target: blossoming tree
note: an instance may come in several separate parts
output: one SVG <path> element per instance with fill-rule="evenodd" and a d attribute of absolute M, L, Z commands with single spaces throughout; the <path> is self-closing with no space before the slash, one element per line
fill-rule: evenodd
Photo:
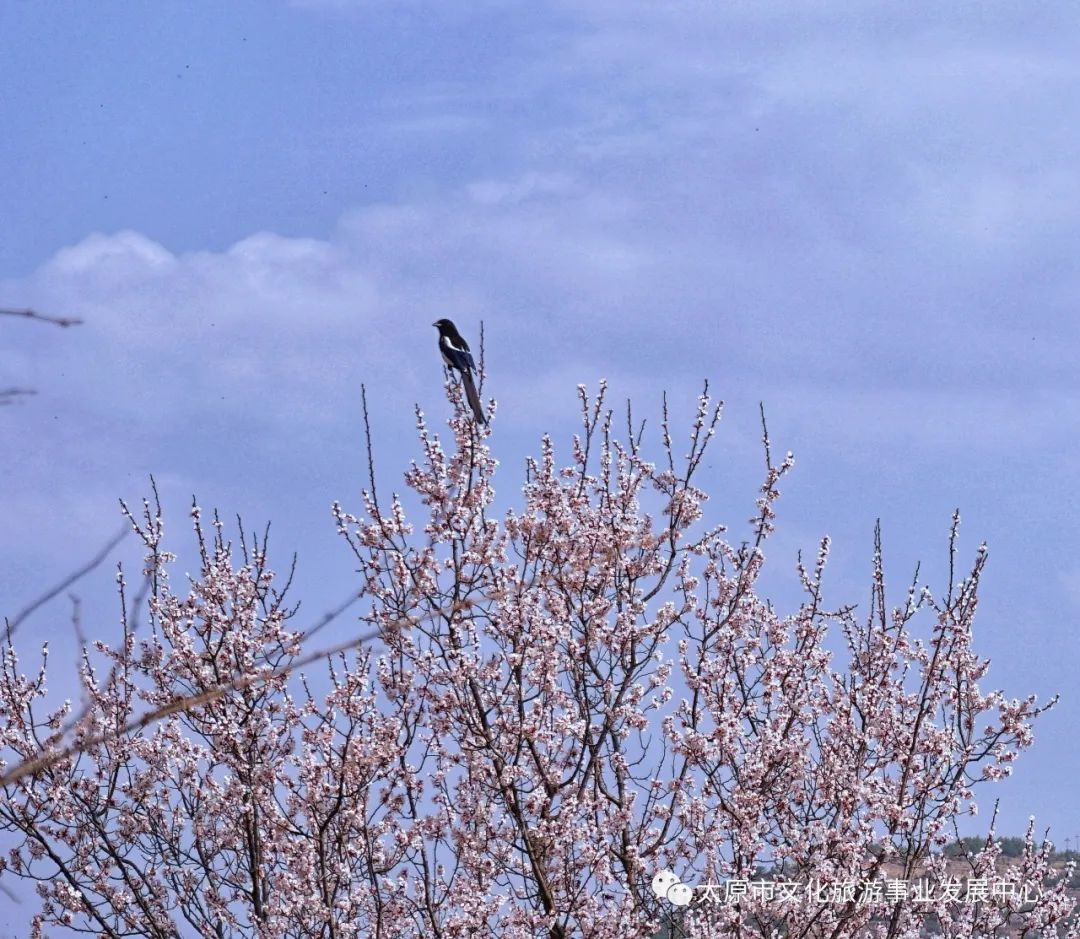
<path fill-rule="evenodd" d="M 358 510 L 334 506 L 338 529 L 359 563 L 362 604 L 356 635 L 378 639 L 312 659 L 258 538 L 228 541 L 216 516 L 210 529 L 193 509 L 202 570 L 181 590 L 172 584 L 160 510 L 152 501 L 130 518 L 147 548 L 149 626 L 138 636 L 126 608 L 122 640 L 83 656 L 84 708 L 47 705 L 44 664 L 24 675 L 9 638 L 0 674 L 1 823 L 14 839 L 3 874 L 35 880 L 40 898 L 32 935 L 57 925 L 104 937 L 590 937 L 715 936 L 914 937 L 929 924 L 948 937 L 990 935 L 1002 925 L 1054 936 L 1067 930 L 1072 902 L 1050 865 L 1049 846 L 1029 838 L 1019 865 L 1003 866 L 993 839 L 968 862 L 971 882 L 997 876 L 1010 890 L 959 893 L 941 851 L 980 783 L 1005 776 L 1043 706 L 980 689 L 988 665 L 970 646 L 985 550 L 938 595 L 914 582 L 895 602 L 887 597 L 879 542 L 874 553 L 869 608 L 825 605 L 826 540 L 812 565 L 798 567 L 804 600 L 785 616 L 757 592 L 780 483 L 792 461 L 773 462 L 765 435 L 766 472 L 747 542 L 731 543 L 722 527 L 707 525 L 698 476 L 720 412 L 703 393 L 682 459 L 665 412 L 657 461 L 648 460 L 640 426 L 618 431 L 603 396 L 580 395 L 583 426 L 564 465 L 547 436 L 528 465 L 519 507 L 497 514 L 489 430 L 475 426 L 452 383 L 451 447 L 416 412 L 421 457 L 404 475 L 410 497 L 379 501 L 373 481 Z M 921 898 L 883 889 L 883 884 L 916 878 L 928 888 Z"/>

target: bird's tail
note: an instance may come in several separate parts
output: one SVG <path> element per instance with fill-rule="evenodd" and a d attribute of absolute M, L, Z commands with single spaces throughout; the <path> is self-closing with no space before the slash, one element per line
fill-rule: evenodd
<path fill-rule="evenodd" d="M 487 423 L 481 403 L 471 372 L 467 370 L 462 370 L 462 377 L 467 399 L 477 423 L 482 425 Z"/>

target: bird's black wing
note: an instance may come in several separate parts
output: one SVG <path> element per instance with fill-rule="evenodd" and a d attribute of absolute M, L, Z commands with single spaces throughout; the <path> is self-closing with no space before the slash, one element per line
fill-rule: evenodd
<path fill-rule="evenodd" d="M 475 364 L 466 342 L 460 338 L 455 342 L 445 335 L 440 338 L 439 346 L 442 355 L 448 366 L 464 373 L 475 369 Z"/>

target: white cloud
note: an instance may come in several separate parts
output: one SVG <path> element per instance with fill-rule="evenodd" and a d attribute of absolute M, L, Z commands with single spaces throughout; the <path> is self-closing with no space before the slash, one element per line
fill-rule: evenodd
<path fill-rule="evenodd" d="M 61 249 L 45 266 L 46 276 L 75 277 L 86 275 L 96 278 L 111 278 L 124 281 L 132 276 L 145 276 L 148 272 L 159 273 L 175 264 L 175 258 L 161 246 L 138 232 L 122 231 L 110 236 L 98 233 L 92 234 L 76 245 Z"/>
<path fill-rule="evenodd" d="M 1026 617 L 1048 616 L 1039 584 L 1068 589 L 1080 407 L 1076 363 L 1077 121 L 1075 30 L 1057 29 L 1069 8 L 842 3 L 564 0 L 547 6 L 501 7 L 499 26 L 528 8 L 521 36 L 466 28 L 440 31 L 445 44 L 382 84 L 363 85 L 364 108 L 338 108 L 300 134 L 259 135 L 253 118 L 241 141 L 289 150 L 294 162 L 252 167 L 245 220 L 256 197 L 284 204 L 277 227 L 318 238 L 259 231 L 264 214 L 229 248 L 178 252 L 134 231 L 90 235 L 55 253 L 33 276 L 0 284 L 0 302 L 85 318 L 86 326 L 64 332 L 2 324 L 1 379 L 39 387 L 40 396 L 0 415 L 0 494 L 13 562 L 0 567 L 0 595 L 25 597 L 98 544 L 116 521 L 115 497 L 145 493 L 149 471 L 159 474 L 177 531 L 189 493 L 253 520 L 274 519 L 283 548 L 298 548 L 314 594 L 328 587 L 337 552 L 325 506 L 364 485 L 358 387 L 367 381 L 383 482 L 393 489 L 412 448 L 412 402 L 437 421 L 444 403 L 431 319 L 451 315 L 475 344 L 485 321 L 491 394 L 500 400 L 494 434 L 508 493 L 519 483 L 515 462 L 546 429 L 563 439 L 575 423 L 574 385 L 608 375 L 615 406 L 629 393 L 653 429 L 663 388 L 684 415 L 703 376 L 730 405 L 706 471 L 723 518 L 738 526 L 759 471 L 757 401 L 765 401 L 777 449 L 795 449 L 799 461 L 781 506 L 784 558 L 826 530 L 837 537 L 838 580 L 859 586 L 873 516 L 883 513 L 900 558 L 927 557 L 957 502 L 972 514 L 976 536 L 1000 534 L 1005 584 Z M 356 174 L 393 160 L 376 204 L 342 205 L 339 224 L 320 230 L 305 212 L 311 199 L 285 170 Z M 297 7 L 366 15 L 403 10 L 466 24 L 497 7 L 361 0 L 296 0 Z M 1042 684 L 1064 656 L 1010 660 Z M 1041 649 L 1072 641 L 1048 622 Z M 325 80 L 354 75 L 336 59 Z M 362 17 L 333 19 L 335 31 Z"/>

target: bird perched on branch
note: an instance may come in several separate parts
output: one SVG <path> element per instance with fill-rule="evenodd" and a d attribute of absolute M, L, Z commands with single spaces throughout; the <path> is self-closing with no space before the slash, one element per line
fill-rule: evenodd
<path fill-rule="evenodd" d="M 432 323 L 439 331 L 439 349 L 444 361 L 449 368 L 460 373 L 468 402 L 478 424 L 485 424 L 486 420 L 472 374 L 475 369 L 475 362 L 467 344 L 451 320 L 443 318 Z"/>

